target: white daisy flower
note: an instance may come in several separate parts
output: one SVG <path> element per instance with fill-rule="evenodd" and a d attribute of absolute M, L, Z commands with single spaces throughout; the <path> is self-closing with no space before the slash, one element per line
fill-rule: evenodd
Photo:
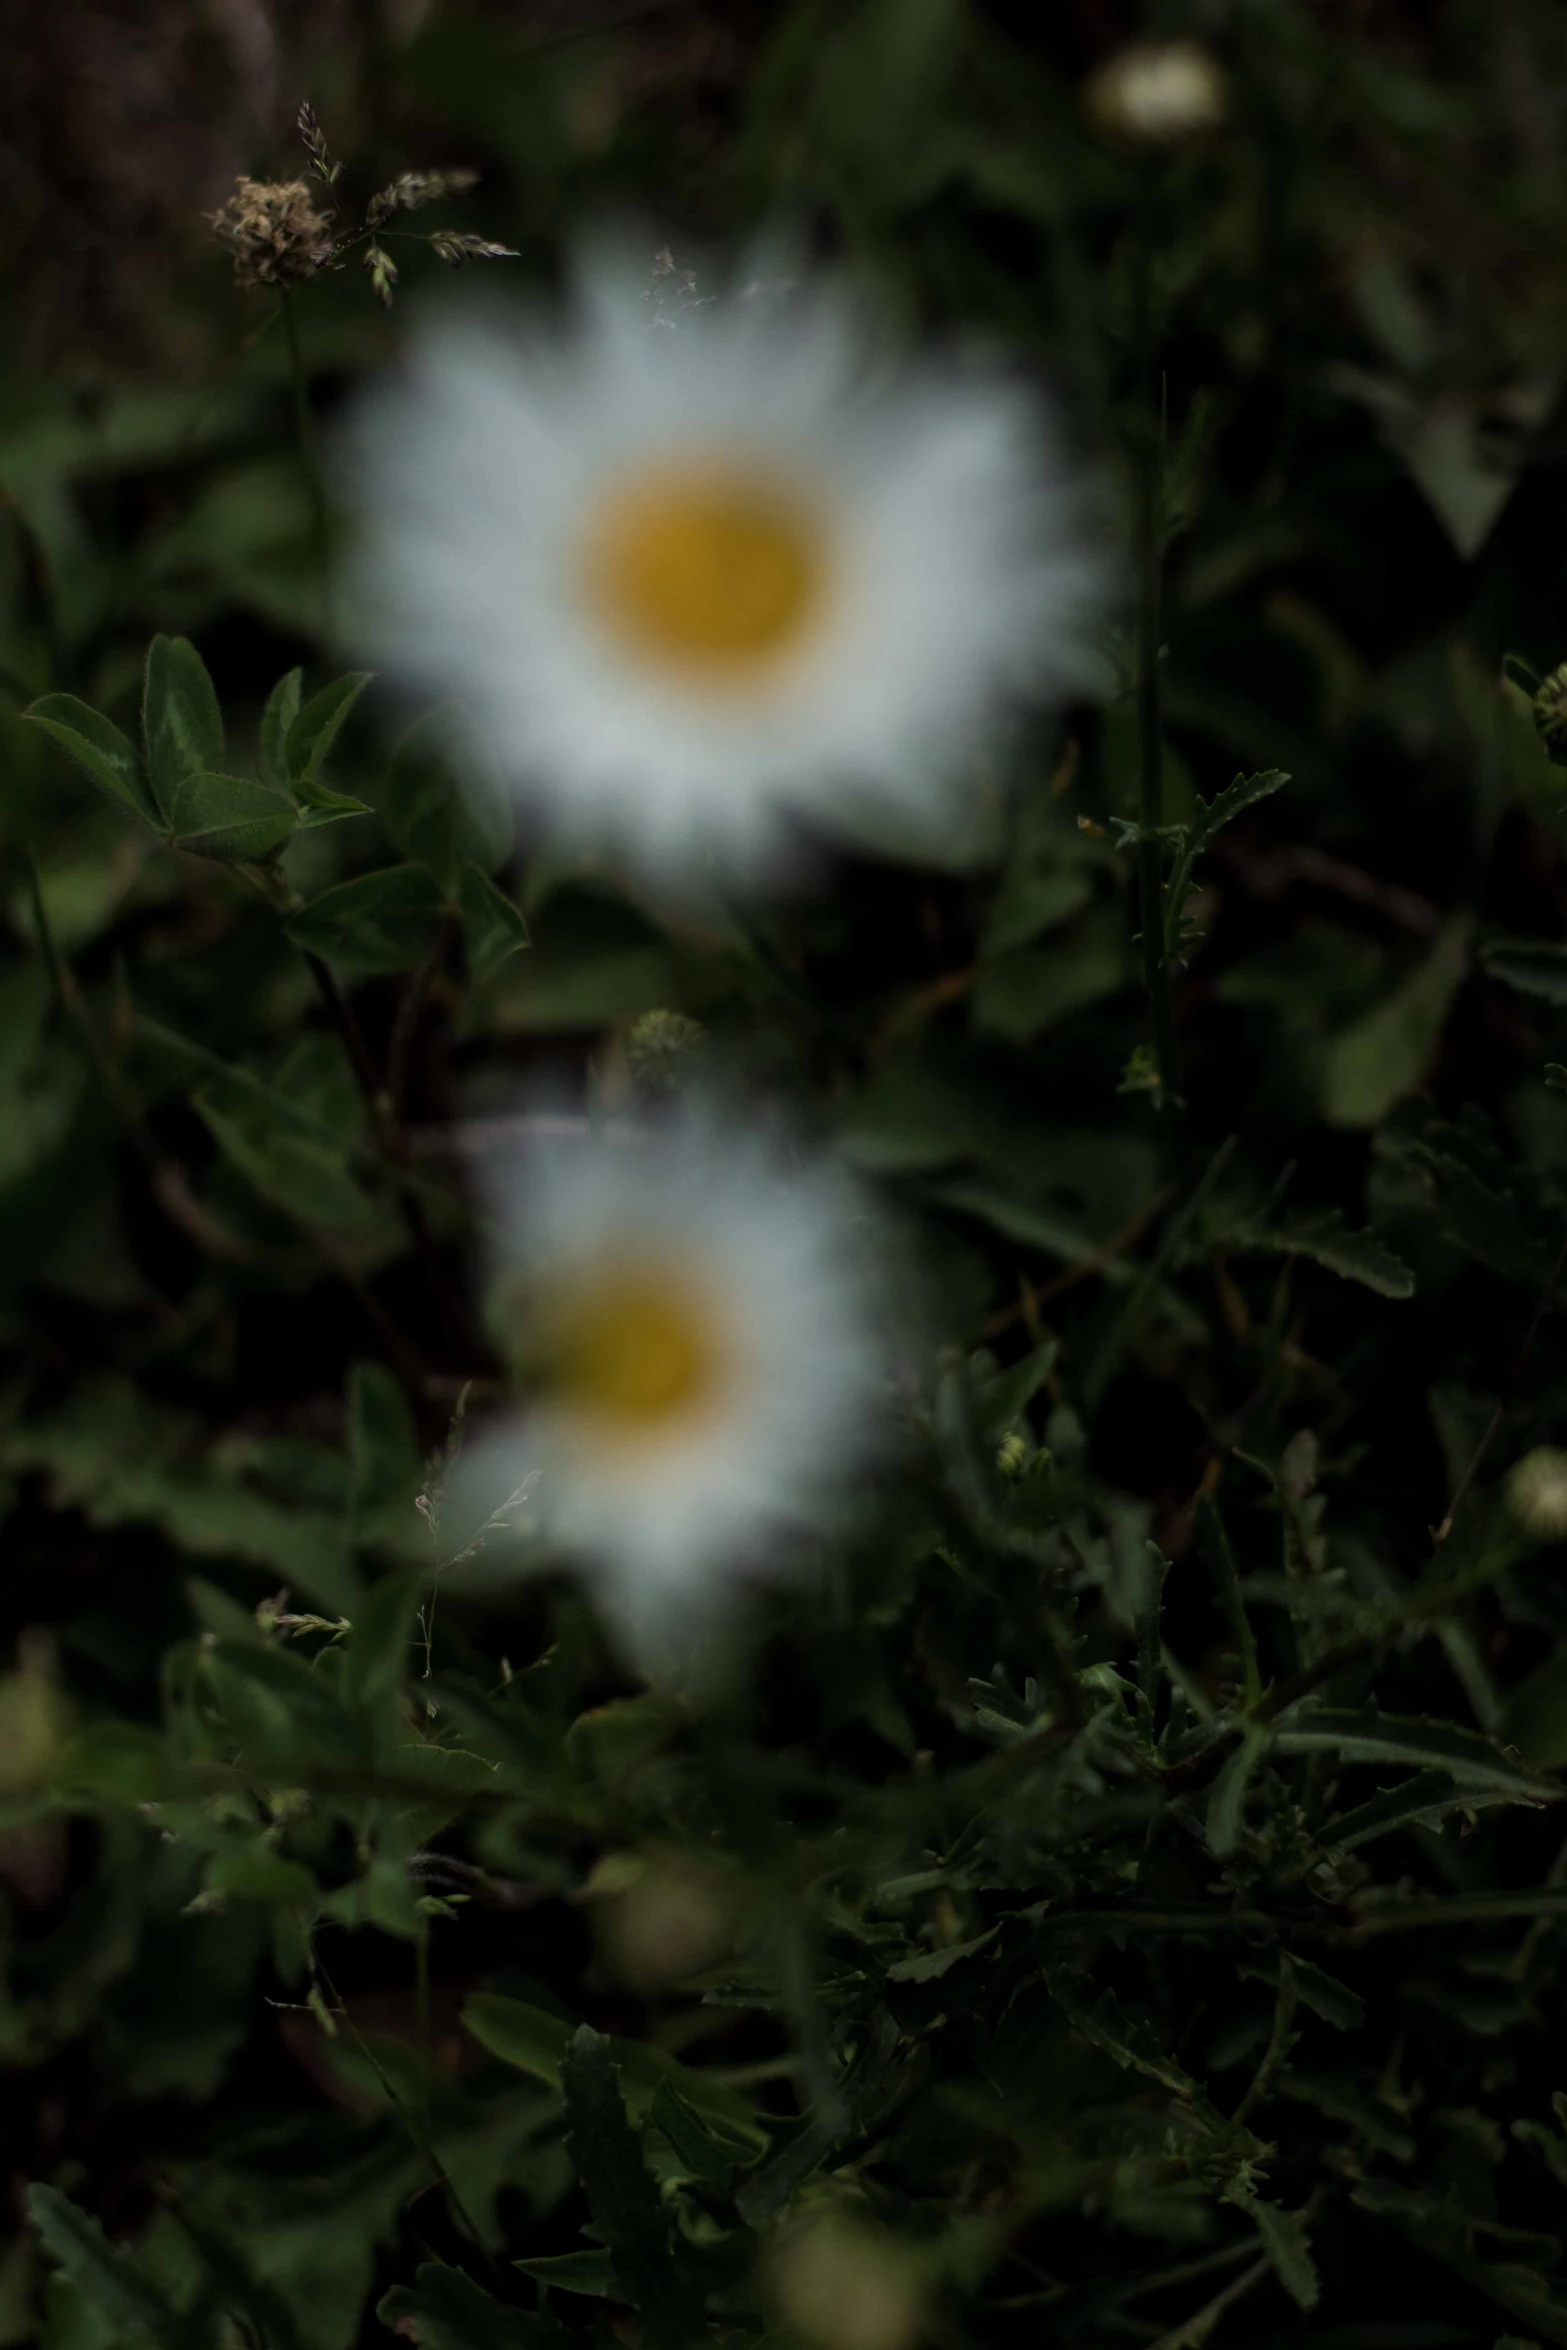
<path fill-rule="evenodd" d="M 797 819 L 828 820 L 854 798 L 925 831 L 951 819 L 978 745 L 1017 698 L 1059 698 L 1088 677 L 1087 638 L 1102 603 L 1105 569 L 1044 404 L 1017 381 L 933 362 L 883 366 L 865 318 L 835 285 L 732 298 L 656 323 L 631 271 L 600 248 L 579 267 L 571 317 L 561 324 L 446 315 L 429 323 L 400 376 L 374 394 L 349 444 L 348 484 L 358 529 L 347 594 L 364 651 L 409 688 L 458 700 L 470 732 L 573 846 L 607 852 L 663 887 L 698 877 L 765 879 L 787 855 Z"/>
<path fill-rule="evenodd" d="M 614 1626 L 643 1666 L 655 1670 L 688 1657 L 694 1638 L 721 1623 L 738 1588 L 767 1566 L 866 1449 L 875 1424 L 876 1372 L 864 1268 L 867 1238 L 853 1195 L 828 1169 L 785 1170 L 760 1144 L 706 1123 L 616 1144 L 590 1139 L 538 1149 L 494 1187 L 493 1213 L 501 1238 L 493 1294 L 498 1336 L 532 1392 L 524 1412 L 483 1441 L 472 1473 L 489 1498 L 526 1487 L 544 1533 L 580 1556 Z"/>

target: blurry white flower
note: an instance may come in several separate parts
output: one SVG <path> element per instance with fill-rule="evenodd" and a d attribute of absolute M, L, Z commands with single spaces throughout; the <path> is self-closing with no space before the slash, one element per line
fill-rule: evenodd
<path fill-rule="evenodd" d="M 514 1167 L 492 1203 L 503 1238 L 491 1313 L 532 1394 L 524 1413 L 480 1446 L 476 1463 L 496 1492 L 542 1470 L 536 1501 L 544 1531 L 580 1555 L 617 1630 L 647 1670 L 684 1663 L 698 1639 L 722 1627 L 738 1585 L 765 1565 L 780 1533 L 808 1521 L 826 1493 L 863 1454 L 874 1417 L 874 1365 L 854 1198 L 828 1170 L 786 1171 L 755 1142 L 704 1122 L 633 1145 L 559 1144 Z"/>
<path fill-rule="evenodd" d="M 601 249 L 582 264 L 567 324 L 435 319 L 359 419 L 347 478 L 359 526 L 348 597 L 365 651 L 410 688 L 457 698 L 471 733 L 574 844 L 610 851 L 654 880 L 765 877 L 787 855 L 795 819 L 829 819 L 853 796 L 929 831 L 965 780 L 964 759 L 1017 695 L 1058 697 L 1081 680 L 1105 571 L 1042 404 L 1018 383 L 931 362 L 882 368 L 866 321 L 837 287 L 706 304 L 660 324 L 639 297 L 636 276 Z"/>
<path fill-rule="evenodd" d="M 830 2208 L 805 2218 L 782 2236 L 769 2264 L 774 2295 L 791 2332 L 814 2350 L 912 2350 L 926 2319 L 928 2298 L 917 2261 L 888 2231 Z"/>
<path fill-rule="evenodd" d="M 1223 73 L 1211 54 L 1189 39 L 1134 44 L 1113 54 L 1091 77 L 1086 95 L 1090 113 L 1105 131 L 1139 145 L 1173 145 L 1217 128 L 1226 117 L 1227 97 Z"/>
<path fill-rule="evenodd" d="M 1547 1539 L 1558 1540 L 1567 1535 L 1567 1451 L 1551 1447 L 1536 1447 L 1516 1463 L 1507 1478 L 1507 1496 L 1514 1516 L 1528 1531 Z"/>

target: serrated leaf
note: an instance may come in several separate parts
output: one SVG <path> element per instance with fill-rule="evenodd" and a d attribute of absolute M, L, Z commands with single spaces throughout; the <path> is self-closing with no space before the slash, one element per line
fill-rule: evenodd
<path fill-rule="evenodd" d="M 72 695 L 54 692 L 39 698 L 23 713 L 24 719 L 52 738 L 118 804 L 155 830 L 162 830 L 162 818 L 133 745 L 118 727 Z"/>
<path fill-rule="evenodd" d="M 289 838 L 296 825 L 295 813 L 288 803 L 259 783 L 209 772 L 191 772 L 173 781 L 168 802 L 169 823 L 176 845 L 187 852 L 227 862 L 263 858 Z"/>
<path fill-rule="evenodd" d="M 1153 2080 L 1184 2102 L 1195 2099 L 1198 2086 L 1180 2064 L 1157 2044 L 1149 2030 L 1126 2017 L 1112 1991 L 1096 1991 L 1090 1977 L 1073 1967 L 1055 1966 L 1045 1968 L 1045 1979 L 1051 1996 L 1080 2035 L 1108 2055 L 1121 2069 L 1133 2070 Z"/>
<path fill-rule="evenodd" d="M 486 981 L 516 953 L 530 944 L 529 928 L 520 910 L 475 863 L 464 864 L 458 877 L 456 893 L 470 978 L 479 985 Z"/>
<path fill-rule="evenodd" d="M 432 875 L 421 866 L 408 864 L 377 869 L 329 889 L 294 916 L 287 927 L 296 944 L 349 973 L 368 976 L 394 973 L 412 967 L 428 948 L 444 910 L 443 896 Z"/>
<path fill-rule="evenodd" d="M 1302 2217 L 1259 2199 L 1247 2207 L 1281 2285 L 1302 2310 L 1313 2309 L 1320 2296 L 1320 2285 Z"/>
<path fill-rule="evenodd" d="M 1471 1786 L 1460 1787 L 1444 1770 L 1424 1770 L 1395 1788 L 1388 1789 L 1330 1822 L 1320 1833 L 1323 1850 L 1337 1857 L 1383 1835 L 1412 1825 L 1439 1826 L 1456 1811 L 1466 1811 L 1517 1799 L 1513 1791 L 1493 1790 L 1486 1792 Z"/>
<path fill-rule="evenodd" d="M 1292 779 L 1286 771 L 1269 769 L 1246 775 L 1239 774 L 1209 802 L 1197 800 L 1195 817 L 1185 832 L 1167 889 L 1165 937 L 1167 951 L 1174 952 L 1180 944 L 1182 912 L 1191 888 L 1195 864 L 1214 835 L 1250 808 L 1283 788 Z"/>
<path fill-rule="evenodd" d="M 268 782 L 279 791 L 286 790 L 289 782 L 286 749 L 288 731 L 300 711 L 303 669 L 296 667 L 279 680 L 272 690 L 264 709 L 260 732 L 260 748 L 263 771 Z"/>
<path fill-rule="evenodd" d="M 1560 1792 L 1551 1782 L 1508 1760 L 1489 1739 L 1451 1724 L 1424 1719 L 1385 1716 L 1372 1704 L 1358 1711 L 1335 1709 L 1289 1712 L 1282 1717 L 1274 1735 L 1279 1750 L 1286 1753 L 1335 1752 L 1344 1762 L 1385 1762 L 1447 1773 L 1457 1785 L 1538 1803 L 1558 1799 Z"/>
<path fill-rule="evenodd" d="M 1412 1270 L 1373 1231 L 1352 1231 L 1337 1210 L 1330 1209 L 1310 1216 L 1295 1218 L 1275 1227 L 1245 1227 L 1224 1245 L 1238 1251 L 1303 1256 L 1385 1298 L 1401 1300 L 1414 1295 L 1415 1282 Z"/>
<path fill-rule="evenodd" d="M 171 2350 L 189 2350 L 194 2340 L 211 2341 L 208 2328 L 197 2337 L 135 2263 L 109 2243 L 98 2223 L 50 2186 L 34 2182 L 25 2191 L 28 2217 L 55 2262 L 81 2291 L 131 2341 L 149 2340 L 171 2346 Z"/>
<path fill-rule="evenodd" d="M 1200 849 L 1217 833 L 1249 809 L 1285 787 L 1291 779 L 1287 771 L 1269 769 L 1246 775 L 1238 774 L 1208 802 L 1198 800 L 1196 813 L 1188 833 L 1188 841 Z"/>
<path fill-rule="evenodd" d="M 567 2144 L 586 2195 L 596 2231 L 607 2246 L 624 2295 L 642 2314 L 645 2337 L 655 2350 L 687 2350 L 704 2328 L 700 2298 L 686 2289 L 677 2269 L 659 2195 L 643 2160 L 640 2143 L 628 2120 L 608 2042 L 585 2024 L 574 2034 L 562 2057 L 561 2074 L 568 2121 Z"/>
<path fill-rule="evenodd" d="M 1520 992 L 1548 1001 L 1555 1006 L 1567 1006 L 1567 944 L 1536 940 L 1495 941 L 1481 948 L 1480 959 L 1487 974 Z"/>
<path fill-rule="evenodd" d="M 174 808 L 177 787 L 189 776 L 220 773 L 224 755 L 224 727 L 216 692 L 202 658 L 188 639 L 158 636 L 150 644 L 146 663 L 143 717 L 148 770 L 153 796 L 177 834 L 181 828 Z"/>
<path fill-rule="evenodd" d="M 322 689 L 300 708 L 286 729 L 283 751 L 287 784 L 303 802 L 307 802 L 318 773 L 341 728 L 370 679 L 370 673 L 350 673 Z"/>

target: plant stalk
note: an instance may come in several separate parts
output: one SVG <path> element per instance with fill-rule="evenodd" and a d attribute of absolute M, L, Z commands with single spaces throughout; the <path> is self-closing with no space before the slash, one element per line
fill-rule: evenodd
<path fill-rule="evenodd" d="M 1172 1170 L 1183 1198 L 1191 1188 L 1192 1164 L 1185 1130 L 1165 939 L 1163 847 L 1158 833 L 1163 820 L 1163 751 L 1161 677 L 1164 450 L 1162 402 L 1155 402 L 1155 339 L 1152 314 L 1151 260 L 1155 223 L 1155 192 L 1152 167 L 1146 167 L 1136 223 L 1133 337 L 1139 375 L 1133 438 L 1136 550 L 1138 580 L 1137 697 L 1140 808 L 1139 907 L 1145 985 L 1151 1011 L 1160 1116 Z"/>
<path fill-rule="evenodd" d="M 279 297 L 286 338 L 300 458 L 312 509 L 313 536 L 319 576 L 323 619 L 329 634 L 332 630 L 328 509 L 313 416 L 310 408 L 303 352 L 292 291 L 285 289 Z"/>

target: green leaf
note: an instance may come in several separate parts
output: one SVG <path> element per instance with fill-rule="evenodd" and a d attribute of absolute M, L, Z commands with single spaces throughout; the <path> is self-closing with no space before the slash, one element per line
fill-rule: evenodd
<path fill-rule="evenodd" d="M 1059 1352 L 1059 1343 L 1052 1339 L 982 1385 L 977 1396 L 980 1435 L 988 1442 L 998 1443 L 1009 1433 L 1053 1371 Z"/>
<path fill-rule="evenodd" d="M 1419 1086 L 1435 1053 L 1453 1000 L 1468 968 L 1467 929 L 1462 919 L 1446 925 L 1426 962 L 1381 1003 L 1334 1037 L 1329 1047 L 1324 1072 L 1323 1109 L 1329 1124 L 1350 1128 L 1375 1127 L 1396 1102 Z"/>
<path fill-rule="evenodd" d="M 450 773 L 448 745 L 454 730 L 455 712 L 449 704 L 428 713 L 408 731 L 393 756 L 382 814 L 390 837 L 403 854 L 430 868 L 445 889 L 452 888 L 464 863 L 475 863 L 487 874 L 499 869 L 511 850 L 514 829 L 510 807 L 499 789 L 474 778 L 461 787 Z"/>
<path fill-rule="evenodd" d="M 175 845 L 189 852 L 228 862 L 263 858 L 289 838 L 295 827 L 295 813 L 285 800 L 256 782 L 209 772 L 189 772 L 171 782 L 167 804 Z"/>
<path fill-rule="evenodd" d="M 1332 2074 L 1320 2071 L 1297 2071 L 1293 2067 L 1280 2077 L 1279 2092 L 1363 2133 L 1369 2143 L 1398 2161 L 1412 2161 L 1417 2150 L 1416 2141 L 1403 2116 L 1376 2096 L 1360 2076 Z"/>
<path fill-rule="evenodd" d="M 278 791 L 286 790 L 290 781 L 287 762 L 286 743 L 288 732 L 300 709 L 303 669 L 296 667 L 279 680 L 269 696 L 263 714 L 260 733 L 260 748 L 263 771 L 268 782 Z"/>
<path fill-rule="evenodd" d="M 301 801 L 307 804 L 320 768 L 348 716 L 370 679 L 370 673 L 351 673 L 323 688 L 301 707 L 287 727 L 282 749 L 287 782 Z"/>
<path fill-rule="evenodd" d="M 369 1200 L 348 1169 L 345 1146 L 320 1140 L 313 1134 L 226 1113 L 205 1093 L 195 1097 L 195 1106 L 228 1161 L 272 1204 L 305 1226 L 335 1230 L 369 1226 L 374 1215 Z"/>
<path fill-rule="evenodd" d="M 1095 1256 L 1101 1244 L 1081 1223 L 1068 1214 L 1015 1199 L 985 1183 L 965 1180 L 933 1187 L 923 1195 L 933 1203 L 976 1218 L 1024 1248 L 1040 1251 L 1067 1264 L 1081 1263 Z M 1124 1286 L 1135 1280 L 1135 1268 L 1117 1256 L 1104 1263 L 1101 1276 L 1111 1286 Z"/>
<path fill-rule="evenodd" d="M 708 2127 L 754 2151 L 768 2141 L 753 2107 L 739 2092 L 657 2049 L 640 2043 L 615 2040 L 611 2047 L 629 2109 L 638 2120 L 649 2114 L 657 2088 L 667 2081 Z M 491 2053 L 557 2092 L 562 2086 L 561 2063 L 574 2028 L 567 2020 L 521 2001 L 488 1992 L 471 1996 L 462 2010 L 463 2026 Z"/>
<path fill-rule="evenodd" d="M 511 955 L 529 945 L 530 935 L 526 921 L 518 908 L 475 863 L 464 864 L 457 881 L 457 904 L 462 923 L 469 974 L 475 983 L 482 984 L 504 965 Z"/>
<path fill-rule="evenodd" d="M 389 1575 L 373 1586 L 356 1610 L 345 1653 L 341 1681 L 344 1702 L 369 1708 L 384 1704 L 401 1685 L 407 1673 L 415 1619 L 426 1581 L 420 1572 Z M 436 1749 L 418 1749 L 419 1753 L 443 1751 Z"/>
<path fill-rule="evenodd" d="M 57 1760 L 54 1776 L 61 1790 L 99 1805 L 128 1808 L 169 1800 L 177 1792 L 179 1772 L 166 1746 L 154 1733 L 131 1723 L 101 1722 L 73 1738 Z"/>
<path fill-rule="evenodd" d="M 1289 773 L 1275 768 L 1246 775 L 1237 774 L 1209 803 L 1198 800 L 1196 814 L 1188 830 L 1188 845 L 1199 852 L 1214 835 L 1252 807 L 1285 787 L 1291 779 Z"/>
<path fill-rule="evenodd" d="M 1205 1831 L 1210 1850 L 1218 1857 L 1227 1857 L 1238 1844 L 1242 1822 L 1245 1796 L 1268 1745 L 1267 1734 L 1252 1730 L 1226 1762 L 1213 1783 L 1206 1812 Z"/>
<path fill-rule="evenodd" d="M 1196 2084 L 1179 2063 L 1159 2046 L 1148 2028 L 1127 2018 L 1113 1992 L 1097 1990 L 1090 1977 L 1076 1968 L 1063 1965 L 1045 1968 L 1045 1979 L 1052 1999 L 1062 2009 L 1075 2031 L 1124 2069 L 1133 2070 L 1151 2079 L 1186 2103 L 1197 2095 Z"/>
<path fill-rule="evenodd" d="M 1057 928 L 1084 910 L 1094 895 L 1093 876 L 1081 866 L 1038 869 L 1020 861 L 1008 870 L 994 901 L 985 927 L 981 952 L 988 958 L 1031 944 L 1039 935 Z"/>
<path fill-rule="evenodd" d="M 409 1506 L 422 1464 L 411 1412 L 401 1385 L 382 1364 L 363 1360 L 354 1363 L 349 1373 L 347 1403 L 351 1503 L 357 1521 L 386 1507 Z"/>
<path fill-rule="evenodd" d="M 1382 1715 L 1374 1703 L 1358 1711 L 1331 1709 L 1289 1712 L 1281 1716 L 1274 1743 L 1285 1753 L 1333 1752 L 1344 1762 L 1387 1762 L 1446 1772 L 1457 1786 L 1536 1803 L 1560 1798 L 1554 1783 L 1507 1759 L 1488 1738 L 1451 1724 Z"/>
<path fill-rule="evenodd" d="M 585 2192 L 595 2229 L 607 2246 L 625 2296 L 643 2315 L 645 2339 L 657 2350 L 688 2350 L 704 2329 L 700 2300 L 685 2290 L 676 2267 L 662 2205 L 625 2110 L 608 2041 L 584 2024 L 571 2038 L 560 2063 L 568 2125 L 567 2144 Z"/>
<path fill-rule="evenodd" d="M 1125 918 L 1120 904 L 1110 901 L 1094 905 L 1046 945 L 1020 947 L 981 961 L 972 996 L 974 1025 L 981 1031 L 1020 1045 L 1126 985 L 1130 977 Z"/>
<path fill-rule="evenodd" d="M 72 2282 L 130 2338 L 172 2345 L 189 2345 L 195 2337 L 168 2302 L 128 2257 L 111 2245 L 96 2222 L 52 2187 L 34 2182 L 26 2190 L 27 2214 L 51 2256 Z M 211 2339 L 205 2327 L 200 2338 Z"/>
<path fill-rule="evenodd" d="M 975 1955 L 995 1941 L 1001 1929 L 995 1926 L 969 1940 L 941 1946 L 933 1950 L 923 1950 L 893 1963 L 887 1970 L 887 1979 L 892 1982 L 922 1984 L 941 1979 L 956 1965 Z"/>
<path fill-rule="evenodd" d="M 1313 2309 L 1320 2296 L 1320 2286 L 1302 2216 L 1286 2212 L 1260 2198 L 1247 2207 L 1280 2283 L 1302 2310 Z"/>
<path fill-rule="evenodd" d="M 368 804 L 351 796 L 335 793 L 317 784 L 305 788 L 301 793 L 300 830 L 312 830 L 353 817 L 374 813 Z"/>
<path fill-rule="evenodd" d="M 727 2183 L 736 2164 L 736 2150 L 721 2143 L 666 2079 L 655 2088 L 647 2118 L 665 2135 L 676 2154 L 694 2178 L 721 2185 Z"/>
<path fill-rule="evenodd" d="M 317 1891 L 316 1882 L 307 1868 L 258 1843 L 236 1841 L 215 1854 L 207 1865 L 204 1882 L 208 1889 L 236 1899 L 291 1906 L 311 1902 Z"/>
<path fill-rule="evenodd" d="M 514 2260 L 511 2265 L 541 2284 L 578 2295 L 601 2298 L 619 2294 L 610 2253 L 603 2249 L 588 2248 L 583 2250 L 539 2258 Z"/>
<path fill-rule="evenodd" d="M 1254 1705 L 1262 1692 L 1255 1641 L 1241 1591 L 1238 1573 L 1223 1520 L 1210 1495 L 1203 1491 L 1198 1497 L 1195 1512 L 1195 1527 L 1234 1637 L 1237 1653 L 1241 1662 L 1246 1704 Z"/>
<path fill-rule="evenodd" d="M 1353 1232 L 1337 1210 L 1330 1209 L 1274 1227 L 1246 1226 L 1223 1244 L 1238 1251 L 1301 1256 L 1388 1299 L 1406 1299 L 1414 1294 L 1415 1282 L 1411 1269 L 1372 1231 Z"/>
<path fill-rule="evenodd" d="M 376 870 L 332 887 L 292 918 L 288 931 L 298 946 L 355 975 L 390 974 L 410 968 L 428 948 L 445 907 L 441 892 L 431 873 L 418 865 L 400 865 Z"/>
<path fill-rule="evenodd" d="M 360 1730 L 323 1675 L 283 1649 L 222 1641 L 204 1653 L 201 1667 L 224 1719 L 243 1749 L 267 1760 L 286 1760 L 296 1767 L 303 1756 L 344 1764 L 362 1759 L 365 1752 Z"/>
<path fill-rule="evenodd" d="M 1198 799 L 1193 822 L 1186 828 L 1166 890 L 1166 951 L 1173 953 L 1180 943 L 1181 920 L 1197 860 L 1214 835 L 1253 806 L 1280 790 L 1292 779 L 1287 771 L 1268 769 L 1248 775 L 1239 774 L 1208 803 Z"/>
<path fill-rule="evenodd" d="M 1480 960 L 1488 975 L 1523 993 L 1543 999 L 1557 1006 L 1567 1006 L 1567 944 L 1551 941 L 1519 940 L 1493 942 L 1481 948 Z"/>
<path fill-rule="evenodd" d="M 162 830 L 162 819 L 131 741 L 118 728 L 74 696 L 56 692 L 37 699 L 22 715 L 59 744 L 119 805 L 156 830 Z"/>
<path fill-rule="evenodd" d="M 224 728 L 216 691 L 200 655 L 186 638 L 154 637 L 147 656 L 143 715 L 148 771 L 154 797 L 177 833 L 182 829 L 174 805 L 177 788 L 188 776 L 220 772 L 224 755 Z"/>
<path fill-rule="evenodd" d="M 1516 1789 L 1481 1790 L 1471 1785 L 1459 1786 L 1445 1770 L 1426 1770 L 1337 1817 L 1321 1830 L 1319 1839 L 1325 1851 L 1337 1857 L 1383 1835 L 1411 1825 L 1438 1826 L 1453 1814 L 1518 1799 Z"/>
<path fill-rule="evenodd" d="M 574 2028 L 567 2020 L 524 2002 L 490 1993 L 479 1993 L 467 2000 L 461 2016 L 465 2027 L 489 2052 L 554 2091 L 561 2089 L 561 2062 Z"/>
<path fill-rule="evenodd" d="M 1292 1954 L 1290 1961 L 1299 2001 L 1338 2030 L 1349 2031 L 1358 2030 L 1366 2018 L 1364 2002 L 1358 1993 L 1314 1964 Z"/>
<path fill-rule="evenodd" d="M 433 2261 L 418 2266 L 414 2287 L 394 2287 L 378 2302 L 376 2314 L 383 2326 L 407 2335 L 423 2350 L 554 2350 L 568 2340 L 565 2330 L 536 2314 L 501 2303 L 457 2269 Z"/>
<path fill-rule="evenodd" d="M 1500 1734 L 1509 1746 L 1517 1747 L 1536 1767 L 1555 1770 L 1567 1766 L 1567 1648 L 1558 1647 L 1555 1653 L 1545 1658 L 1509 1695 L 1500 1725 Z"/>

